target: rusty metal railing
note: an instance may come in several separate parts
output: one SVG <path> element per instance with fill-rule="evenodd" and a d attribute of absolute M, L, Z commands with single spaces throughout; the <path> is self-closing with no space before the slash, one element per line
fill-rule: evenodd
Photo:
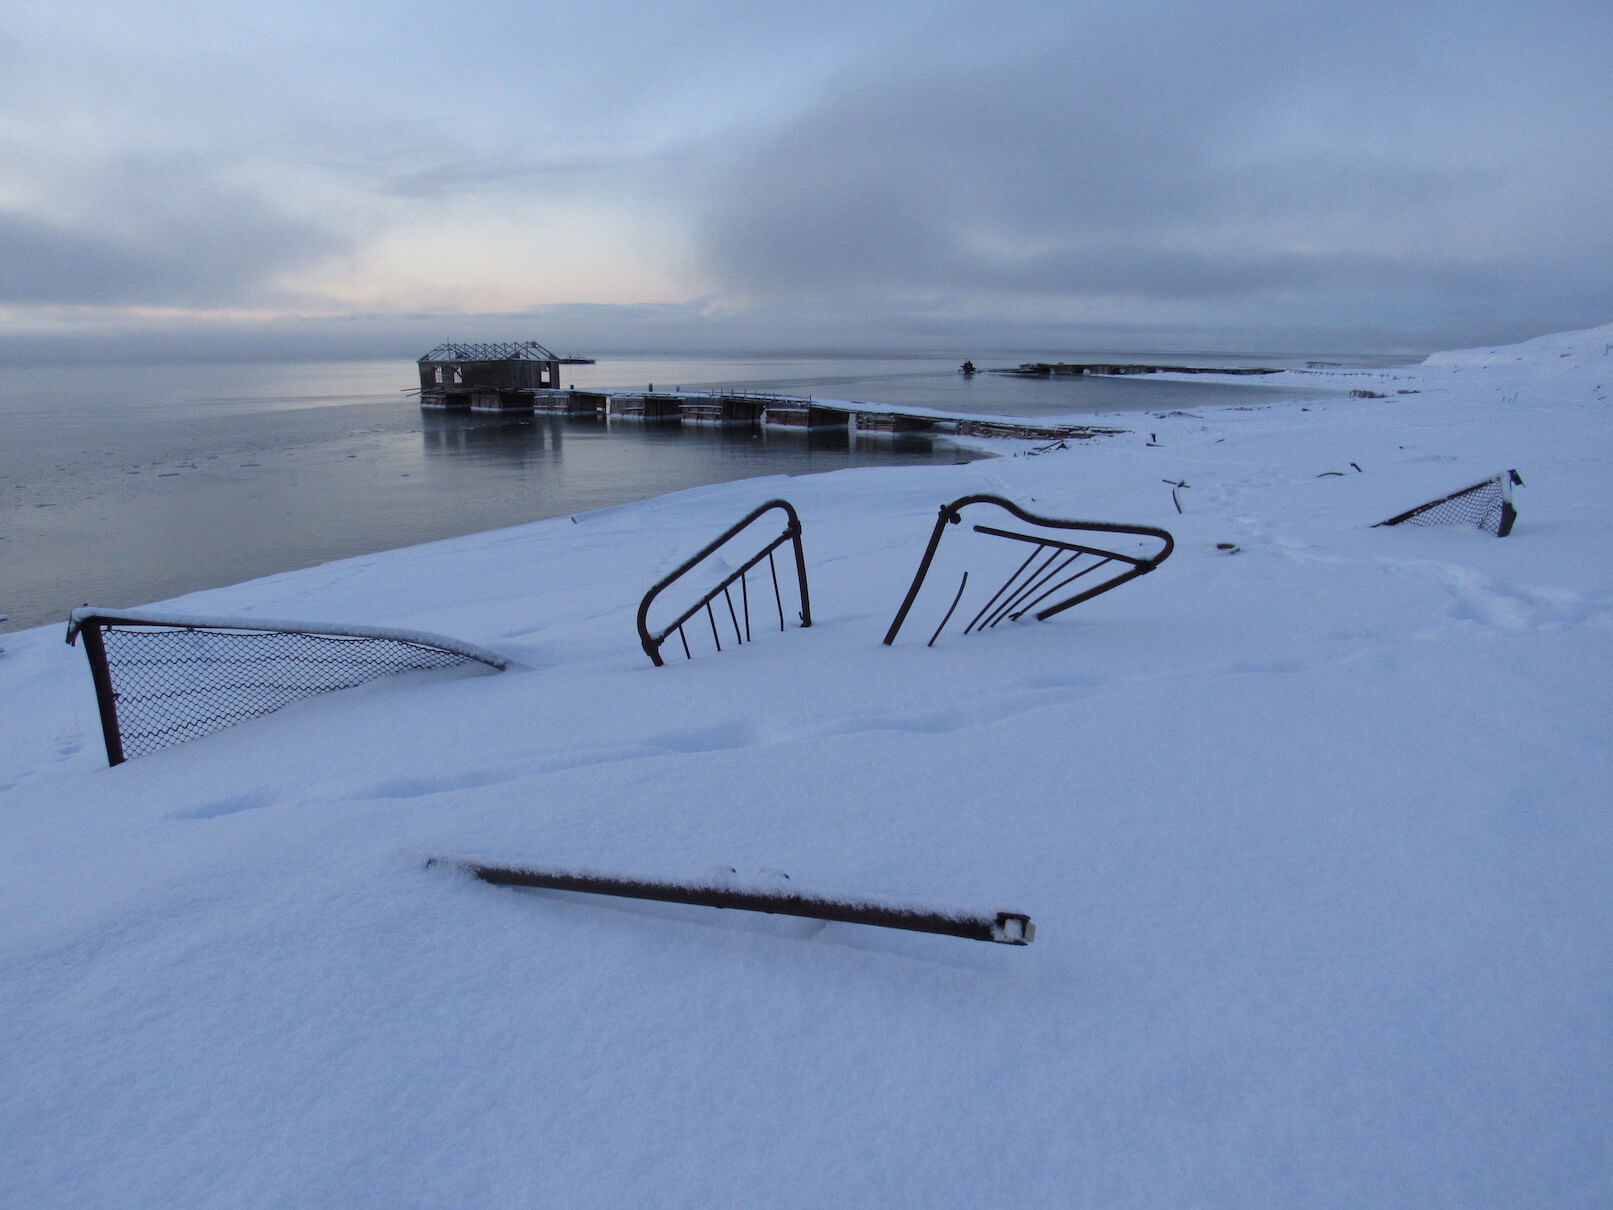
<path fill-rule="evenodd" d="M 987 599 L 964 628 L 964 634 L 992 628 L 1005 620 L 1017 620 L 1029 614 L 1042 621 L 1157 568 L 1172 552 L 1175 539 L 1166 531 L 1156 527 L 1046 518 L 1029 513 L 1011 501 L 994 495 L 979 494 L 964 497 L 942 506 L 915 577 L 882 642 L 892 645 L 919 595 L 947 526 L 961 524 L 963 510 L 975 505 L 989 505 L 1001 509 L 1026 526 L 1050 531 L 1129 536 L 1139 538 L 1150 553 L 1129 552 L 1041 533 L 976 524 L 974 533 L 1030 545 L 1029 553 Z M 933 645 L 955 613 L 966 591 L 970 573 L 965 569 L 951 603 L 926 645 Z"/>
<path fill-rule="evenodd" d="M 751 641 L 752 627 L 748 573 L 766 560 L 774 594 L 780 631 L 786 628 L 784 609 L 774 552 L 788 541 L 793 548 L 799 596 L 798 616 L 803 628 L 811 625 L 810 604 L 801 537 L 802 525 L 792 505 L 780 498 L 763 503 L 649 589 L 641 601 L 636 620 L 642 647 L 657 667 L 664 664 L 660 649 L 674 633 L 679 637 L 686 658 L 692 658 L 685 625 L 702 612 L 706 613 L 716 650 L 722 650 L 722 629 L 713 604 L 719 597 L 723 598 L 736 645 Z M 652 632 L 649 622 L 650 608 L 658 596 L 772 510 L 782 511 L 787 521 L 783 530 L 664 627 Z M 738 584 L 741 601 L 736 609 L 732 589 Z"/>
<path fill-rule="evenodd" d="M 1034 939 L 1036 928 L 1027 915 L 1015 912 L 979 913 L 946 911 L 861 900 L 832 899 L 789 891 L 766 891 L 693 883 L 663 882 L 575 872 L 496 866 L 432 858 L 427 863 L 428 868 L 440 864 L 458 868 L 489 884 L 602 895 L 785 915 L 938 934 L 1009 945 L 1027 945 Z"/>

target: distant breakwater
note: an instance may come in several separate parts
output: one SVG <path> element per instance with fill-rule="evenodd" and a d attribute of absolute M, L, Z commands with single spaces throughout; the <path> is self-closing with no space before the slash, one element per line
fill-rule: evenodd
<path fill-rule="evenodd" d="M 1022 377 L 1035 377 L 1039 378 L 1088 375 L 1117 376 L 1144 375 L 1159 373 L 1207 374 L 1247 376 L 1267 375 L 1282 372 L 1275 368 L 1253 367 L 1204 367 L 1131 363 L 1039 363 L 1023 363 L 1013 368 L 991 369 L 991 373 Z"/>

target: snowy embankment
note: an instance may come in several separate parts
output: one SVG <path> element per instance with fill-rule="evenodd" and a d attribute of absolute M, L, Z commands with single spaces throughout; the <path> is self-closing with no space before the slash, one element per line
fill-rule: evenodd
<path fill-rule="evenodd" d="M 1036 457 L 746 482 L 296 572 L 168 603 L 195 613 L 348 621 L 445 633 L 514 657 L 512 671 L 385 679 L 107 769 L 85 660 L 54 628 L 8 635 L 0 666 L 0 1202 L 19 1206 L 1602 1206 L 1613 1188 L 1613 908 L 1609 666 L 1613 663 L 1612 326 L 1350 379 L 1386 398 L 1124 419 L 1133 432 Z M 923 645 L 926 625 L 880 646 L 941 502 L 994 491 L 1040 514 L 1165 526 L 1178 546 L 1160 570 L 1056 618 Z M 756 503 L 784 495 L 803 518 L 815 625 L 655 669 L 638 649 L 633 615 L 643 589 Z M 423 863 L 453 855 L 654 877 L 789 883 L 803 891 L 1028 912 L 1039 933 L 1028 949 L 733 912 L 493 888 Z M 1371 529 L 1372 522 L 1511 466 L 1522 472 L 1517 529 L 1504 541 L 1467 529 Z"/>

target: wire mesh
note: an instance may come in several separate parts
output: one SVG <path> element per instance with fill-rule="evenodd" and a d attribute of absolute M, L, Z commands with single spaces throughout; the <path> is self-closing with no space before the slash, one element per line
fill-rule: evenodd
<path fill-rule="evenodd" d="M 111 694 L 117 744 L 107 744 L 113 763 L 206 735 L 281 709 L 299 700 L 352 687 L 389 675 L 451 667 L 479 661 L 465 653 L 387 637 L 101 623 L 96 626 L 99 644 L 86 643 L 94 666 L 97 646 L 103 651 L 105 690 Z"/>
<path fill-rule="evenodd" d="M 1378 524 L 1384 527 L 1405 524 L 1423 526 L 1471 525 L 1497 536 L 1507 536 L 1517 516 L 1510 497 L 1510 485 L 1523 483 L 1515 470 L 1509 470 L 1438 499 L 1423 504 Z"/>

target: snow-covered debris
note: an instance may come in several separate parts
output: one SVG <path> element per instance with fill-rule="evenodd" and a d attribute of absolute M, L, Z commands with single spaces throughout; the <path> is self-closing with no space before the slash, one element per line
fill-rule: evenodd
<path fill-rule="evenodd" d="M 165 603 L 184 613 L 322 618 L 456 635 L 519 663 L 501 676 L 379 680 L 108 770 L 89 677 L 56 628 L 10 634 L 0 669 L 0 1163 L 8 1205 L 228 1205 L 1601 1206 L 1613 1181 L 1608 935 L 1613 921 L 1608 668 L 1613 651 L 1609 326 L 1357 379 L 1382 397 L 1148 417 L 1134 432 L 1031 458 L 750 481 L 328 565 Z M 1177 548 L 1158 572 L 1051 619 L 886 648 L 880 644 L 942 503 L 973 493 L 1001 494 L 1040 516 L 1108 518 L 1169 529 Z M 713 659 L 650 666 L 634 635 L 639 596 L 735 518 L 779 495 L 801 514 L 814 620 Z M 714 870 L 784 871 L 801 894 L 923 903 L 1011 904 L 1038 924 L 1032 947 L 979 946 L 864 927 L 491 887 L 424 868 L 437 853 L 511 866 L 606 870 L 624 878 L 708 881 Z M 1519 468 L 1518 524 L 1504 542 L 1474 530 L 1373 528 L 1376 521 L 1501 468 Z"/>

